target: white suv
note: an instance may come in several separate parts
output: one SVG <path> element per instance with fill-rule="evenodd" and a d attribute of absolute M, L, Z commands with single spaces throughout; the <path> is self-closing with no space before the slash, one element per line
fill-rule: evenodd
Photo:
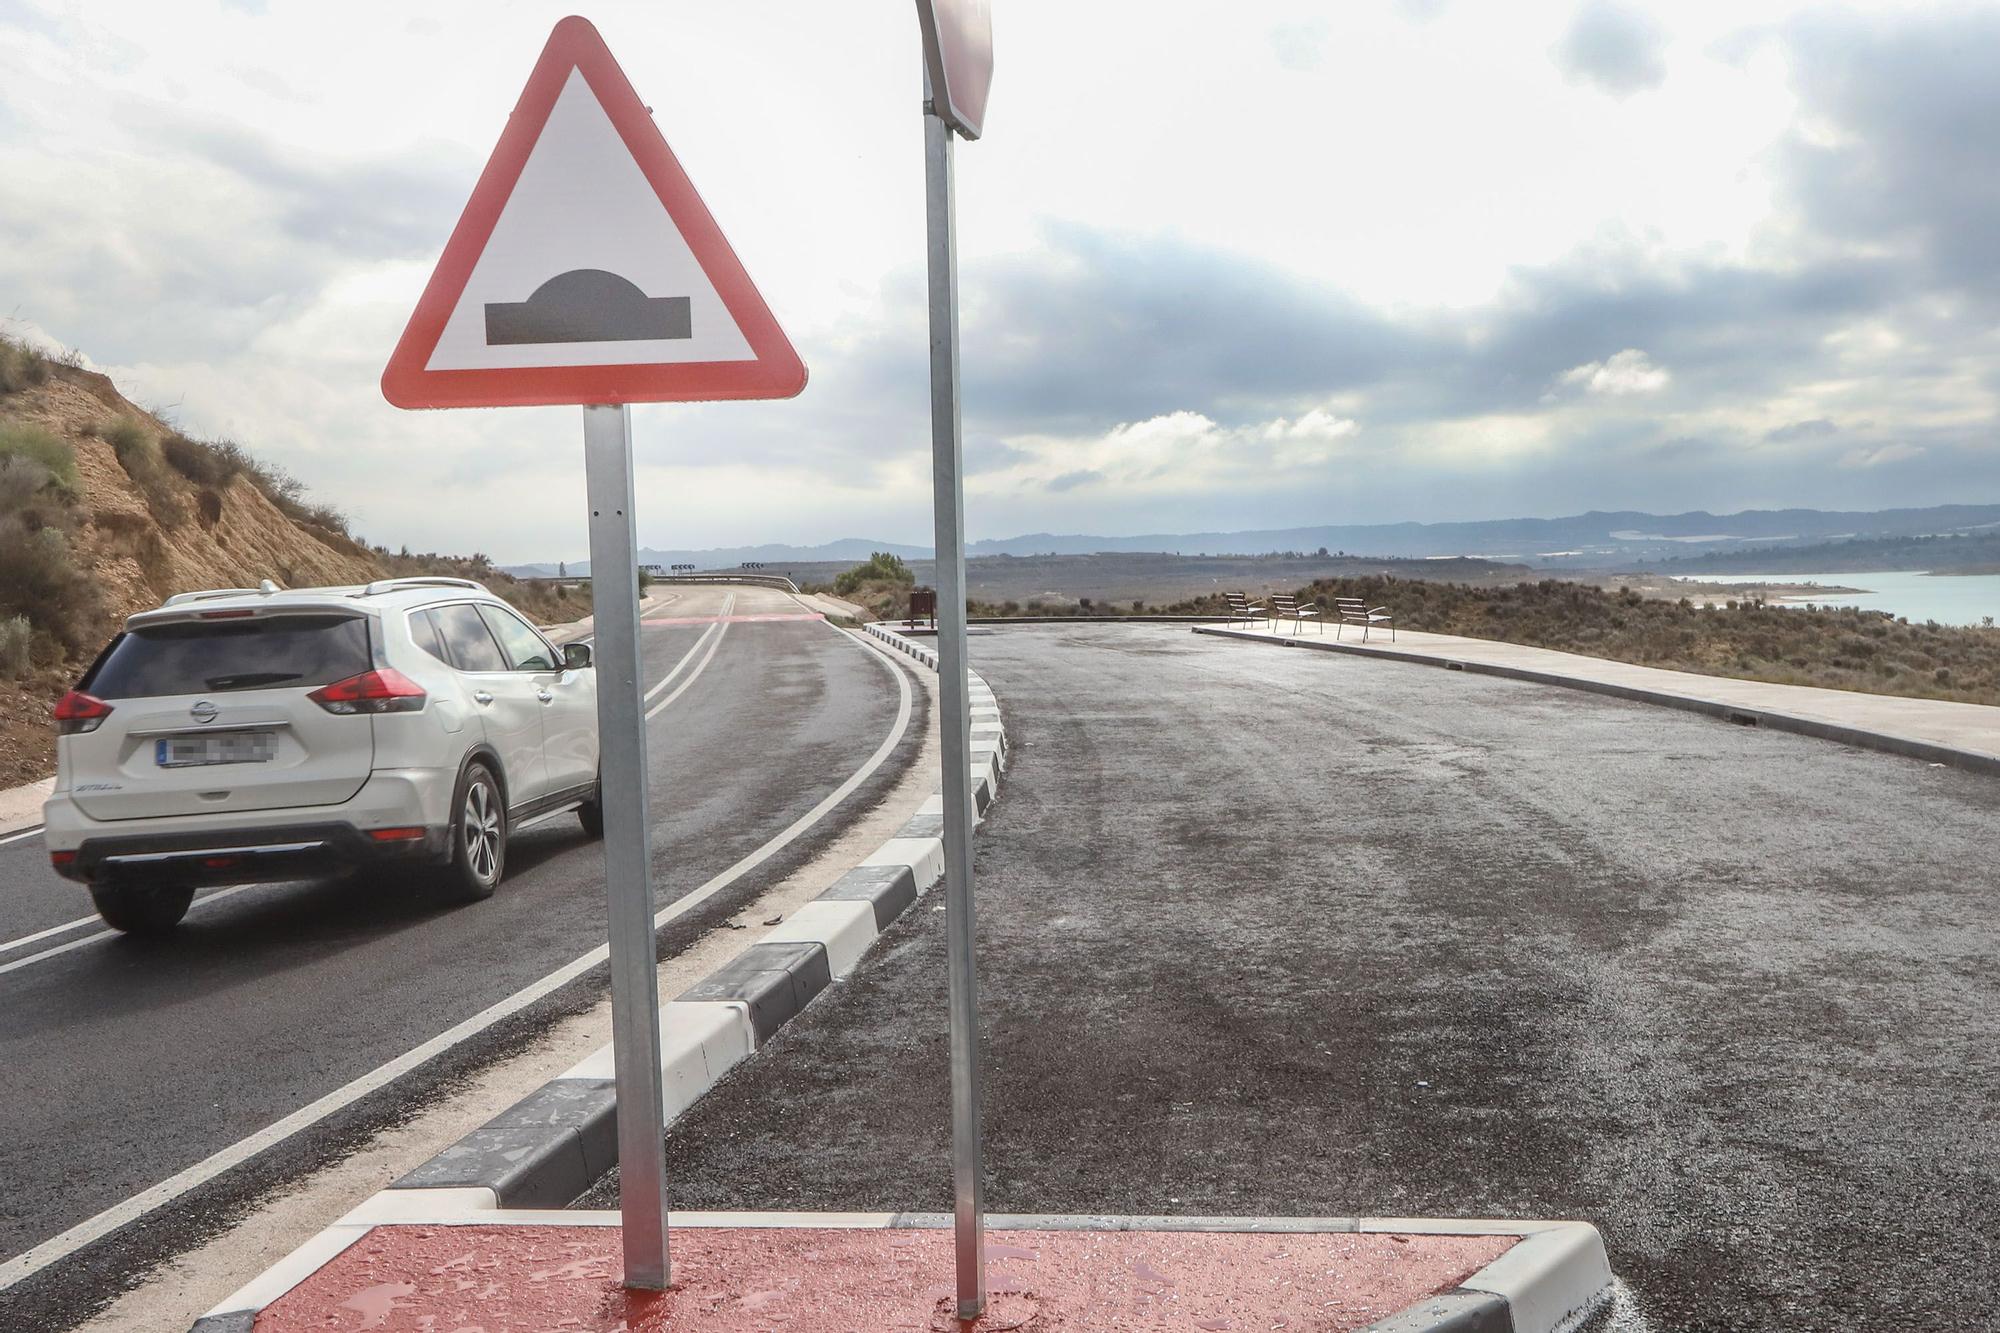
<path fill-rule="evenodd" d="M 45 838 L 55 870 L 88 886 L 100 916 L 115 928 L 141 934 L 176 926 L 200 886 L 288 880 L 368 866 L 433 865 L 458 897 L 489 897 L 503 874 L 509 830 L 522 821 L 573 809 L 592 836 L 601 832 L 595 678 L 586 644 L 559 649 L 483 585 L 460 579 L 404 577 L 351 588 L 228 590 L 179 594 L 156 610 L 135 614 L 56 709 L 59 774 L 45 809 Z"/>

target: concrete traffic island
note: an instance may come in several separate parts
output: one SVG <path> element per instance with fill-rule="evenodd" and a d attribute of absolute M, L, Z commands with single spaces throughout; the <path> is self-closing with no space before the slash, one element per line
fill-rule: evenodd
<path fill-rule="evenodd" d="M 627 1292 L 621 1285 L 616 1213 L 502 1213 L 469 1220 L 444 1216 L 349 1227 L 257 1315 L 242 1315 L 227 1333 L 399 1333 L 476 1326 L 488 1333 L 695 1329 L 708 1333 L 852 1333 L 856 1330 L 936 1330 L 941 1333 L 1107 1329 L 1292 1330 L 1524 1332 L 1572 1328 L 1606 1299 L 1610 1278 L 1596 1230 L 1581 1223 L 1429 1223 L 1408 1219 L 1204 1219 L 995 1216 L 987 1236 L 989 1306 L 982 1319 L 962 1324 L 953 1314 L 950 1218 L 940 1215 L 787 1213 L 683 1214 L 673 1218 L 673 1288 L 663 1293 Z"/>

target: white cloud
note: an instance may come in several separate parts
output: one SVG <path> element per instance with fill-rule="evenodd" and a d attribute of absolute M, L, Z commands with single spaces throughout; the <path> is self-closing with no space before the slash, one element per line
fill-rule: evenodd
<path fill-rule="evenodd" d="M 1656 393 L 1666 386 L 1670 378 L 1668 370 L 1652 363 L 1643 350 L 1627 348 L 1602 361 L 1592 361 L 1575 367 L 1557 376 L 1556 385 L 1562 388 L 1579 388 L 1589 395 L 1620 396 Z"/>
<path fill-rule="evenodd" d="M 1557 64 L 1569 78 L 1593 84 L 1612 95 L 1623 97 L 1642 90 L 1661 86 L 1668 72 L 1664 56 L 1668 35 L 1657 19 L 1639 7 L 1610 0 L 1584 0 L 1552 54 Z"/>
<path fill-rule="evenodd" d="M 1276 60 L 1284 68 L 1301 74 L 1315 70 L 1322 64 L 1330 27 L 1325 19 L 1279 24 L 1270 31 L 1270 42 Z"/>
<path fill-rule="evenodd" d="M 1296 417 L 1226 426 L 1199 412 L 1180 410 L 1139 421 L 1122 423 L 1091 437 L 1020 437 L 1008 442 L 1015 456 L 1007 465 L 981 473 L 974 479 L 974 489 L 990 494 L 1017 494 L 1049 487 L 1060 493 L 1084 492 L 1120 501 L 1146 495 L 1183 496 L 1260 490 L 1300 479 L 1315 479 L 1348 453 L 1348 441 L 1360 430 L 1357 421 L 1324 408 L 1314 408 Z"/>
<path fill-rule="evenodd" d="M 1840 457 L 1839 463 L 1841 467 L 1851 469 L 1868 469 L 1910 460 L 1923 456 L 1927 451 L 1924 447 L 1903 443 L 1894 443 L 1886 445 L 1849 450 Z"/>
<path fill-rule="evenodd" d="M 1818 146 L 1866 139 L 1867 123 L 1802 103 L 1784 23 L 1809 0 L 1648 0 L 1578 49 L 1580 87 L 1549 60 L 1580 15 L 1577 0 L 1327 7 L 1317 0 L 1009 7 L 988 136 L 957 154 L 966 323 L 1005 305 L 1005 326 L 966 343 L 967 452 L 989 451 L 975 536 L 1034 529 L 1056 511 L 1108 532 L 1211 523 L 1216 496 L 1299 506 L 1304 521 L 1357 502 L 1342 470 L 1368 462 L 1367 518 L 1418 518 L 1633 499 L 1631 473 L 1592 463 L 1665 439 L 1750 440 L 1792 421 L 1841 420 L 1839 437 L 1786 440 L 1788 479 L 1912 461 L 1899 476 L 1975 455 L 1950 443 L 1995 421 L 1996 336 L 1915 306 L 1910 287 L 1886 282 L 1864 322 L 1832 280 L 1792 344 L 1725 298 L 1822 259 L 1781 165 L 1802 116 L 1828 121 Z M 251 13 L 221 0 L 0 0 L 0 309 L 93 356 L 142 401 L 176 402 L 190 430 L 233 434 L 350 511 L 371 538 L 520 559 L 578 557 L 583 545 L 576 413 L 560 409 L 411 414 L 382 403 L 376 377 L 559 9 L 434 0 L 421 13 L 276 0 Z M 593 16 L 813 371 L 800 400 L 640 411 L 643 539 L 660 547 L 868 535 L 919 541 L 929 532 L 916 31 L 907 9 L 780 0 L 754 6 L 672 6 L 602 0 Z M 1004 259 L 1050 255 L 1056 228 L 1169 240 L 1202 264 L 1136 266 L 1123 285 L 1101 281 L 1117 255 L 1076 249 L 1052 290 L 1010 303 Z M 1518 299 L 1523 278 L 1569 263 L 1583 275 L 1568 287 Z M 1065 340 L 1079 290 L 1102 307 L 1105 326 Z M 1151 359 L 1093 360 L 1122 322 Z M 1726 54 L 1723 39 L 1749 26 L 1773 35 L 1750 57 Z M 1716 479 L 1696 504 L 1775 499 Z M 1562 499 L 1524 480 L 1535 466 L 1570 469 Z M 1479 362 L 1480 336 L 1513 320 L 1514 344 Z M 1733 281 L 1631 288 L 1700 269 Z M 1645 96 L 1602 97 L 1605 78 Z M 1748 350 L 1718 371 L 1716 346 Z"/>

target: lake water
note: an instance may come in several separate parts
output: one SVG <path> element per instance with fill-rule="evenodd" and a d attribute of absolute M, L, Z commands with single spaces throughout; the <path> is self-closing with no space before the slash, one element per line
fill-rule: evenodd
<path fill-rule="evenodd" d="M 1786 584 L 1816 583 L 1825 586 L 1867 589 L 1861 593 L 1833 593 L 1789 599 L 1802 603 L 1885 611 L 1915 623 L 1933 620 L 1946 625 L 1976 625 L 1989 616 L 2000 622 L 2000 574 L 1949 576 L 1913 571 L 1877 572 L 1703 575 L 1687 580 L 1719 584 L 1775 583 Z"/>

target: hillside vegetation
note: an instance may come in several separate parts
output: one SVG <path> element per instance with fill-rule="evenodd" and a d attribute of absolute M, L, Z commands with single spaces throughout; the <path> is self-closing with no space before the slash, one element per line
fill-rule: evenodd
<path fill-rule="evenodd" d="M 398 575 L 443 573 L 479 579 L 544 623 L 571 620 L 588 613 L 588 597 L 501 575 L 484 556 L 456 557 L 388 551 L 357 539 L 339 512 L 311 501 L 298 481 L 232 442 L 197 440 L 126 400 L 107 377 L 0 337 L 0 788 L 43 776 L 54 767 L 48 706 L 84 668 L 125 616 L 181 591 L 226 586 L 253 587 L 268 577 L 283 586 L 343 585 Z"/>
<path fill-rule="evenodd" d="M 1356 597 L 1392 608 L 1399 628 L 1505 641 L 1678 670 L 1763 681 L 2000 705 L 2000 630 L 1908 623 L 1880 613 L 1838 608 L 1779 607 L 1746 600 L 1709 608 L 1559 580 L 1492 587 L 1386 579 L 1320 580 L 1299 593 L 1329 606 L 1335 597 Z"/>

